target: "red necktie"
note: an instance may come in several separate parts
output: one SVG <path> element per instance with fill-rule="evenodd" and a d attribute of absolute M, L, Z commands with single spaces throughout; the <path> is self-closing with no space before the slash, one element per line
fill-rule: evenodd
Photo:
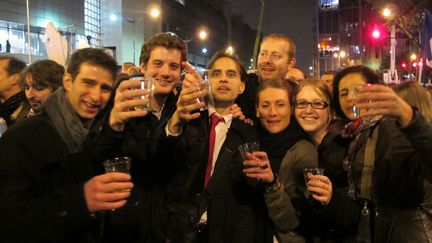
<path fill-rule="evenodd" d="M 211 173 L 213 165 L 213 157 L 215 141 L 216 133 L 215 128 L 219 122 L 224 122 L 224 118 L 217 116 L 214 112 L 210 117 L 210 127 L 209 144 L 209 148 L 208 161 L 205 174 L 205 180 L 204 187 L 206 187 L 209 180 L 211 176 Z"/>

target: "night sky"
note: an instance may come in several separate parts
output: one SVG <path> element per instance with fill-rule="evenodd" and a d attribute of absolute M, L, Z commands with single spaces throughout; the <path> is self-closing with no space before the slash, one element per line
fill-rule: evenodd
<path fill-rule="evenodd" d="M 314 45 L 313 40 L 313 28 L 314 4 L 315 0 L 265 0 L 265 8 L 263 28 L 264 35 L 272 33 L 282 33 L 287 35 L 293 39 L 296 44 L 297 50 L 297 65 L 301 67 L 305 74 L 308 74 L 309 66 L 313 66 L 313 49 Z M 248 24 L 255 30 L 258 23 L 260 0 L 228 0 L 232 5 L 232 14 L 242 14 L 244 17 L 244 22 Z"/>

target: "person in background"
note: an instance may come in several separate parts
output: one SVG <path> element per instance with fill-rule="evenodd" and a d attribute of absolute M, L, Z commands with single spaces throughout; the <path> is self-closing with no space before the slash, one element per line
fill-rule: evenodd
<path fill-rule="evenodd" d="M 411 106 L 415 108 L 419 113 L 423 115 L 426 121 L 430 123 L 432 122 L 432 103 L 431 94 L 423 87 L 419 83 L 415 81 L 408 81 L 398 85 L 393 88 L 399 96 L 403 99 Z M 425 196 L 422 203 L 422 207 L 427 210 L 432 214 L 432 182 L 426 179 L 425 178 L 424 183 Z"/>
<path fill-rule="evenodd" d="M 26 102 L 25 92 L 21 90 L 19 85 L 20 75 L 21 71 L 26 67 L 25 63 L 13 57 L 9 56 L 0 56 L 0 117 L 4 119 L 9 127 L 19 118 L 26 115 L 28 110 L 21 113 L 23 107 L 22 104 Z"/>
<path fill-rule="evenodd" d="M 431 94 L 417 82 L 413 81 L 408 81 L 393 87 L 397 94 L 409 104 L 413 107 L 416 107 L 418 110 L 425 118 L 428 122 L 432 122 L 432 101 Z"/>
<path fill-rule="evenodd" d="M 246 84 L 246 89 L 243 95 L 239 97 L 236 102 L 241 108 L 246 118 L 256 119 L 256 97 L 257 89 L 260 83 L 271 80 L 284 79 L 289 69 L 291 69 L 296 64 L 296 47 L 292 39 L 283 34 L 274 33 L 264 37 L 260 45 L 260 49 L 257 62 L 257 74 L 253 73 L 249 74 L 247 80 L 245 80 Z M 290 82 L 292 89 L 296 86 L 294 82 Z"/>
<path fill-rule="evenodd" d="M 307 238 L 311 238 L 309 223 L 313 222 L 309 198 L 310 194 L 306 188 L 303 176 L 303 168 L 318 167 L 318 157 L 316 149 L 308 140 L 307 135 L 293 118 L 291 120 L 291 88 L 285 80 L 280 79 L 266 81 L 261 83 L 258 90 L 256 112 L 260 122 L 258 128 L 260 151 L 252 153 L 243 163 L 244 167 L 243 171 L 247 177 L 262 182 L 263 188 L 262 194 L 264 198 L 263 207 L 267 213 L 261 219 L 257 227 L 264 237 L 261 242 L 273 242 L 273 238 L 280 242 L 302 242 Z M 320 195 L 324 201 L 327 195 Z"/>
<path fill-rule="evenodd" d="M 304 72 L 298 67 L 296 66 L 289 69 L 285 76 L 285 79 L 289 80 L 298 84 L 303 80 L 305 79 L 305 77 Z"/>
<path fill-rule="evenodd" d="M 128 73 L 126 72 L 130 69 L 128 68 L 135 67 L 136 67 L 134 63 L 130 62 L 124 62 L 121 67 L 121 68 L 120 72 L 123 73 Z"/>
<path fill-rule="evenodd" d="M 331 93 L 332 95 L 333 93 L 333 82 L 334 76 L 335 76 L 337 72 L 333 71 L 326 71 L 321 75 L 320 80 L 325 83 L 328 87 Z"/>
<path fill-rule="evenodd" d="M 25 91 L 26 97 L 31 108 L 27 116 L 30 116 L 40 112 L 42 110 L 43 104 L 50 95 L 57 89 L 62 86 L 63 78 L 65 71 L 64 67 L 55 62 L 51 60 L 41 60 L 33 63 L 24 70 L 21 75 L 21 88 Z"/>
<path fill-rule="evenodd" d="M 349 122 L 342 132 L 342 136 L 352 139 L 344 159 L 338 164 L 346 173 L 346 178 L 348 186 L 346 203 L 340 204 L 337 210 L 343 218 L 357 218 L 357 229 L 350 237 L 368 242 L 427 242 L 431 240 L 424 226 L 430 224 L 431 220 L 424 215 L 421 205 L 425 195 L 423 180 L 432 181 L 432 155 L 430 151 L 432 147 L 432 125 L 426 121 L 424 117 L 401 98 L 389 87 L 381 85 L 381 79 L 375 72 L 362 65 L 345 68 L 334 77 L 334 94 L 336 115 Z M 357 90 L 355 97 L 353 90 Z"/>

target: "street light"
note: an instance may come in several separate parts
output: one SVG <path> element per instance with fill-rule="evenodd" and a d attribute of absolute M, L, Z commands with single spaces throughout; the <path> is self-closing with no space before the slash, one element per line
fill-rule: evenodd
<path fill-rule="evenodd" d="M 138 18 L 131 18 L 124 15 L 121 15 L 123 19 L 132 24 L 132 35 L 133 63 L 136 64 L 136 33 L 135 26 L 137 22 L 141 21 L 144 17 L 145 16 L 142 16 Z M 149 10 L 143 12 L 149 14 L 151 18 L 155 19 L 159 17 L 160 15 L 160 11 L 159 7 L 155 6 L 151 6 Z M 118 18 L 116 14 L 110 14 L 109 18 L 110 18 L 111 21 L 116 21 Z"/>
<path fill-rule="evenodd" d="M 390 8 L 387 7 L 383 9 L 382 14 L 384 17 L 390 17 L 392 14 L 392 10 L 391 12 Z"/>
<path fill-rule="evenodd" d="M 208 35 L 206 31 L 205 30 L 201 30 L 198 35 L 201 40 L 203 40 L 207 39 L 207 35 Z"/>
<path fill-rule="evenodd" d="M 151 15 L 154 19 L 155 18 L 159 17 L 160 13 L 160 11 L 157 7 L 153 7 L 150 11 L 150 17 Z"/>
<path fill-rule="evenodd" d="M 231 55 L 233 54 L 235 50 L 234 49 L 230 44 L 226 49 L 225 52 Z"/>
<path fill-rule="evenodd" d="M 394 24 L 393 24 L 391 28 L 390 37 L 390 68 L 387 75 L 388 75 L 388 79 L 390 83 L 394 83 L 392 82 L 399 83 L 397 71 L 395 66 L 396 50 L 397 41 L 396 40 L 396 28 Z M 382 14 L 385 18 L 390 18 L 394 15 L 392 9 L 391 11 L 391 7 L 387 7 L 383 9 Z"/>

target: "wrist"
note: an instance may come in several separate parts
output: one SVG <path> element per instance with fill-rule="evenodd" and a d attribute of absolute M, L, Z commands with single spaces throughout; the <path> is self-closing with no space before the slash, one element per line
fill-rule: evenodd
<path fill-rule="evenodd" d="M 412 121 L 414 116 L 414 109 L 410 106 L 408 106 L 406 110 L 406 112 L 404 112 L 402 116 L 401 115 L 397 121 L 398 125 L 402 128 L 408 127 L 410 123 L 411 124 Z"/>
<path fill-rule="evenodd" d="M 280 185 L 278 177 L 275 173 L 274 175 L 274 179 L 271 182 L 267 183 L 264 184 L 264 192 L 265 194 L 269 194 L 273 193 L 277 191 L 281 188 L 281 183 Z"/>
<path fill-rule="evenodd" d="M 180 118 L 179 113 L 178 115 L 177 111 L 176 111 L 168 122 L 168 129 L 169 133 L 173 134 L 177 134 L 181 132 L 182 131 L 183 123 Z"/>
<path fill-rule="evenodd" d="M 113 129 L 115 131 L 120 132 L 124 130 L 124 123 L 122 122 L 117 121 L 112 113 L 111 112 L 109 119 L 109 124 L 112 130 Z"/>

